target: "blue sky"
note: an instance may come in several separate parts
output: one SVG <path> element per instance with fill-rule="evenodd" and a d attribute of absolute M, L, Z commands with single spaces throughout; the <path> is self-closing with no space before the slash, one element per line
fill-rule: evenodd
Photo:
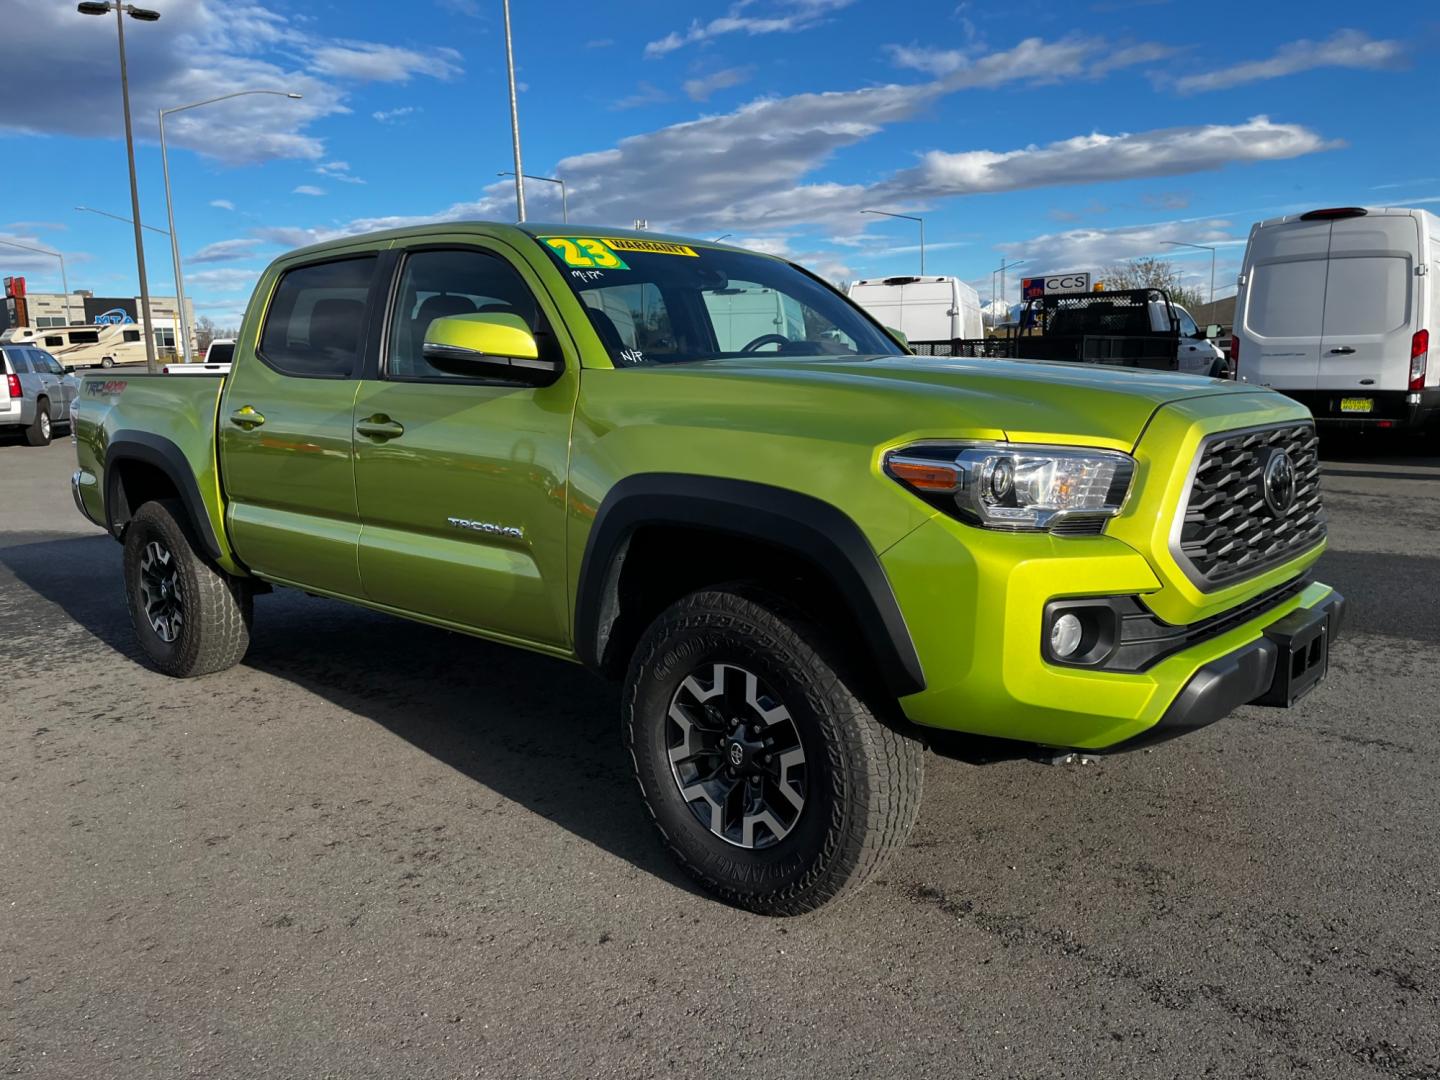
<path fill-rule="evenodd" d="M 958 274 L 987 295 L 1001 258 L 1026 259 L 1025 272 L 1096 269 L 1123 257 L 1175 253 L 1165 239 L 1219 245 L 1220 284 L 1231 283 L 1252 221 L 1317 205 L 1428 205 L 1440 201 L 1440 159 L 1419 126 L 1428 123 L 1437 22 L 1399 24 L 1390 5 L 1168 2 L 1153 0 L 883 2 L 876 0 L 630 0 L 620 3 L 512 0 L 526 171 L 567 178 L 573 221 L 665 228 L 788 254 L 836 280 L 915 271 L 915 225 L 859 214 L 866 206 L 926 216 L 928 273 Z M 386 4 L 246 0 L 155 0 L 159 23 L 127 23 L 144 221 L 165 226 L 155 110 L 247 88 L 296 90 L 303 100 L 257 95 L 175 116 L 167 125 L 186 284 L 200 314 L 234 326 L 266 261 L 295 245 L 387 225 L 450 218 L 514 219 L 513 187 L 495 174 L 511 167 L 500 0 L 417 0 Z M 1 131 L 0 238 L 65 252 L 71 287 L 120 296 L 137 291 L 129 227 L 73 208 L 82 205 L 129 214 L 113 20 L 80 16 L 69 0 L 8 0 Z M 33 290 L 59 290 L 56 261 L 0 245 L 0 274 L 25 273 Z M 146 248 L 153 292 L 174 292 L 167 238 L 149 233 Z M 560 217 L 554 185 L 527 184 L 532 219 Z M 1208 286 L 1209 256 L 1195 251 L 1175 261 Z"/>

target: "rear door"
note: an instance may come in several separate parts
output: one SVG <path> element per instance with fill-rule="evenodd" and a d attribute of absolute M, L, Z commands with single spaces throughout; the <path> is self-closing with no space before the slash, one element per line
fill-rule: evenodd
<path fill-rule="evenodd" d="M 257 327 L 248 317 L 219 409 L 218 435 L 230 535 L 239 559 L 262 576 L 323 592 L 358 598 L 363 595 L 357 562 L 360 528 L 355 492 L 352 412 L 364 355 L 375 339 L 372 325 L 381 309 L 381 262 L 389 256 L 373 247 L 327 252 L 324 258 L 284 265 Z"/>
<path fill-rule="evenodd" d="M 1318 388 L 1325 390 L 1403 390 L 1407 389 L 1417 285 L 1416 265 L 1420 239 L 1418 223 L 1411 215 L 1373 214 L 1336 220 L 1331 227 L 1322 337 L 1320 344 Z"/>
<path fill-rule="evenodd" d="M 1255 229 L 1247 256 L 1244 310 L 1237 313 L 1237 329 L 1245 338 L 1240 359 L 1248 381 L 1283 390 L 1309 390 L 1317 388 L 1324 317 L 1331 221 L 1289 221 Z"/>

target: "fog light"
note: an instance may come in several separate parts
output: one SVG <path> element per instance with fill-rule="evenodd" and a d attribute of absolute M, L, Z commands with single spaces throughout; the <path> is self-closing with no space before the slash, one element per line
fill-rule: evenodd
<path fill-rule="evenodd" d="M 1081 644 L 1083 633 L 1081 621 L 1075 614 L 1066 613 L 1059 616 L 1052 625 L 1050 637 L 1051 652 L 1056 658 L 1064 659 L 1073 655 Z"/>

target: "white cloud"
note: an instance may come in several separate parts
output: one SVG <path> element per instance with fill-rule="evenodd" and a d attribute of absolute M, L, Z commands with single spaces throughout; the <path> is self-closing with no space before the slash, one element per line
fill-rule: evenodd
<path fill-rule="evenodd" d="M 347 112 L 347 86 L 359 81 L 405 79 L 419 74 L 448 79 L 459 73 L 459 55 L 448 48 L 410 50 L 386 44 L 326 39 L 311 31 L 307 17 L 281 15 L 258 0 L 230 3 L 219 0 L 169 0 L 159 23 L 130 23 L 126 37 L 133 113 L 139 139 L 154 140 L 157 109 L 213 97 L 221 86 L 227 91 L 279 88 L 304 95 L 298 101 L 263 95 L 241 97 L 167 117 L 166 132 L 172 150 L 180 146 L 235 165 L 280 158 L 323 159 L 324 143 L 309 130 L 319 119 Z M 114 27 L 101 20 L 76 17 L 72 5 L 45 0 L 6 0 L 6 62 L 0 66 L 0 89 L 12 100 L 26 100 L 26 109 L 0 112 L 0 132 L 114 138 L 116 101 Z"/>
<path fill-rule="evenodd" d="M 362 81 L 406 82 L 414 75 L 421 74 L 448 81 L 460 73 L 460 54 L 453 49 L 442 47 L 434 48 L 425 53 L 395 46 L 375 43 L 348 42 L 340 45 L 328 45 L 315 48 L 311 54 L 313 69 L 319 73 Z"/>
<path fill-rule="evenodd" d="M 343 161 L 329 161 L 316 166 L 312 171 L 317 174 L 341 182 L 353 184 L 366 184 L 365 180 L 350 174 L 350 163 Z"/>
<path fill-rule="evenodd" d="M 1157 60 L 1173 53 L 1174 48 L 1156 43 L 1143 43 L 1118 48 L 1112 43 L 1097 37 L 1071 36 L 1052 43 L 1039 38 L 1028 38 L 1009 51 L 989 54 L 979 49 L 945 49 L 916 45 L 886 45 L 886 50 L 896 67 L 921 71 L 941 79 L 952 89 L 995 86 L 1020 79 L 1044 84 L 1077 77 L 1098 78 L 1119 69 Z"/>
<path fill-rule="evenodd" d="M 791 33 L 807 29 L 821 22 L 828 14 L 850 5 L 855 0 L 782 0 L 770 15 L 751 15 L 744 12 L 753 9 L 754 0 L 739 0 L 730 6 L 726 15 L 703 22 L 695 19 L 685 31 L 674 31 L 660 39 L 649 42 L 644 49 L 646 58 L 660 57 L 691 44 L 703 43 L 728 34 L 743 33 L 751 36 L 775 33 Z"/>
<path fill-rule="evenodd" d="M 256 238 L 237 238 L 219 241 L 208 244 L 189 256 L 186 261 L 191 264 L 204 264 L 239 260 L 249 258 L 260 243 Z"/>
<path fill-rule="evenodd" d="M 691 100 L 699 102 L 707 101 L 715 92 L 736 86 L 748 81 L 753 72 L 753 68 L 748 66 L 723 69 L 710 74 L 686 80 L 683 84 L 684 91 Z"/>
<path fill-rule="evenodd" d="M 209 202 L 210 206 L 216 208 L 229 211 L 234 211 L 235 205 L 232 201 L 225 199 L 214 199 Z"/>
<path fill-rule="evenodd" d="M 1290 75 L 1317 68 L 1327 67 L 1380 69 L 1393 66 L 1404 60 L 1405 50 L 1401 42 L 1394 40 L 1377 40 L 1360 30 L 1342 29 L 1323 41 L 1302 39 L 1281 47 L 1272 57 L 1185 76 L 1175 80 L 1173 84 L 1178 92 L 1186 94 L 1220 90 L 1252 82 Z"/>
<path fill-rule="evenodd" d="M 374 111 L 371 115 L 373 119 L 381 123 L 392 123 L 421 111 L 417 106 L 402 106 L 391 109 Z"/>
<path fill-rule="evenodd" d="M 262 272 L 256 269 L 226 267 L 186 274 L 187 284 L 208 295 L 220 295 L 251 291 Z"/>
<path fill-rule="evenodd" d="M 642 81 L 638 84 L 635 92 L 612 103 L 610 107 L 613 110 L 627 110 L 653 104 L 663 103 L 670 101 L 670 95 L 658 87 L 646 81 Z"/>
<path fill-rule="evenodd" d="M 293 189 L 292 194 L 311 196 L 322 196 L 326 194 L 323 188 L 312 185 L 299 185 Z"/>

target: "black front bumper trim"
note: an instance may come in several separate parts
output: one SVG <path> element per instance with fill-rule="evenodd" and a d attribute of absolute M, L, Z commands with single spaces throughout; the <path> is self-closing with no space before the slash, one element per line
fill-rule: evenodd
<path fill-rule="evenodd" d="M 1262 637 L 1201 667 L 1190 679 L 1154 727 L 1112 748 L 1129 751 L 1187 734 L 1222 719 L 1239 706 L 1250 704 L 1287 707 L 1318 683 L 1323 671 L 1306 680 L 1300 674 L 1297 693 L 1292 690 L 1292 672 L 1278 669 L 1282 658 L 1290 662 L 1294 634 L 1305 636 L 1302 646 L 1310 642 L 1307 628 L 1318 616 L 1324 620 L 1325 654 L 1338 635 L 1343 622 L 1345 599 L 1336 591 L 1312 608 L 1300 608 L 1266 628 Z"/>

